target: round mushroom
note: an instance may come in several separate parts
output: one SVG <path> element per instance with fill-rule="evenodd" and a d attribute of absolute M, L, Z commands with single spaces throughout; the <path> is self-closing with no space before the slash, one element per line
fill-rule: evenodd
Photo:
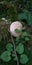
<path fill-rule="evenodd" d="M 14 37 L 18 37 L 21 33 L 22 28 L 22 24 L 18 21 L 13 22 L 10 26 L 10 32 Z M 16 32 L 15 30 L 17 29 L 21 31 L 20 32 Z"/>

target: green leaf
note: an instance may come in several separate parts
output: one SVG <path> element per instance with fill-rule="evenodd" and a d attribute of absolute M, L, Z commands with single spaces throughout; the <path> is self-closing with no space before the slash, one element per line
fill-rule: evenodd
<path fill-rule="evenodd" d="M 18 46 L 17 44 L 16 51 L 20 54 L 22 54 L 24 51 L 24 45 L 21 43 L 20 42 Z"/>
<path fill-rule="evenodd" d="M 1 59 L 6 62 L 10 61 L 11 59 L 10 55 L 12 54 L 8 51 L 4 51 L 1 55 Z"/>
<path fill-rule="evenodd" d="M 29 25 L 32 25 L 32 15 L 29 13 L 27 17 L 27 21 Z"/>
<path fill-rule="evenodd" d="M 20 63 L 25 64 L 28 62 L 28 58 L 26 54 L 22 54 L 20 57 Z"/>
<path fill-rule="evenodd" d="M 13 45 L 10 43 L 9 42 L 6 46 L 6 49 L 11 52 L 12 50 L 13 52 Z"/>
<path fill-rule="evenodd" d="M 17 44 L 18 44 L 20 40 L 20 36 L 16 37 L 16 41 L 15 39 L 16 43 Z"/>
<path fill-rule="evenodd" d="M 17 33 L 21 32 L 21 30 L 19 29 L 15 29 L 16 34 Z"/>
<path fill-rule="evenodd" d="M 18 20 L 27 19 L 26 13 L 19 13 L 18 16 Z"/>
<path fill-rule="evenodd" d="M 27 37 L 25 37 L 25 41 L 29 41 L 29 38 Z"/>
<path fill-rule="evenodd" d="M 21 21 L 22 19 L 26 19 L 27 21 L 27 23 L 31 25 L 32 23 L 32 16 L 30 12 L 25 9 L 23 9 L 23 13 L 19 13 L 18 16 L 18 20 Z"/>
<path fill-rule="evenodd" d="M 27 32 L 22 32 L 22 35 L 23 37 L 28 35 Z"/>
<path fill-rule="evenodd" d="M 26 36 L 27 38 L 28 34 L 25 30 L 24 32 L 22 32 L 21 38 L 24 39 L 25 39 Z"/>

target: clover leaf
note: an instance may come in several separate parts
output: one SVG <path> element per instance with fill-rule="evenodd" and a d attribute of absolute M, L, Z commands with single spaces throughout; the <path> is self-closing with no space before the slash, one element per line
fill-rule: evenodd
<path fill-rule="evenodd" d="M 27 37 L 25 37 L 25 41 L 29 41 L 29 38 Z"/>
<path fill-rule="evenodd" d="M 28 35 L 27 32 L 22 32 L 22 36 L 27 36 Z"/>
<path fill-rule="evenodd" d="M 28 62 L 28 58 L 26 54 L 22 54 L 20 57 L 20 63 L 25 64 Z"/>
<path fill-rule="evenodd" d="M 16 51 L 20 54 L 22 54 L 24 51 L 24 45 L 21 43 L 19 43 L 16 48 Z"/>
<path fill-rule="evenodd" d="M 17 33 L 21 32 L 21 30 L 17 29 L 15 29 L 16 34 Z"/>
<path fill-rule="evenodd" d="M 1 59 L 6 62 L 10 61 L 11 59 L 10 55 L 12 54 L 8 51 L 4 51 L 1 55 Z"/>
<path fill-rule="evenodd" d="M 9 42 L 6 46 L 6 49 L 11 52 L 12 50 L 13 52 L 13 45 L 10 43 Z"/>

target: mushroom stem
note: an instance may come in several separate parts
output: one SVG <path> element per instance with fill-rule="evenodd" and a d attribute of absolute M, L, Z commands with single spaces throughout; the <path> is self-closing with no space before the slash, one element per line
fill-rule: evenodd
<path fill-rule="evenodd" d="M 19 63 L 16 51 L 15 46 L 14 40 L 12 36 L 12 35 L 11 33 L 11 37 L 14 48 L 14 52 L 16 56 L 17 61 L 17 65 L 19 65 Z"/>

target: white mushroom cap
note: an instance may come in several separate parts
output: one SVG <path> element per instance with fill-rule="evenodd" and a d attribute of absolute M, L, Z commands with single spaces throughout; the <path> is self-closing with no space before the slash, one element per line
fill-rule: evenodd
<path fill-rule="evenodd" d="M 1 18 L 3 20 L 7 20 L 5 18 Z"/>
<path fill-rule="evenodd" d="M 17 33 L 16 31 L 15 33 L 15 29 L 22 30 L 22 24 L 18 21 L 13 22 L 10 26 L 10 30 L 11 34 L 15 37 L 19 36 L 21 33 L 22 32 Z"/>
<path fill-rule="evenodd" d="M 0 19 L 7 22 L 6 18 L 2 18 Z"/>

